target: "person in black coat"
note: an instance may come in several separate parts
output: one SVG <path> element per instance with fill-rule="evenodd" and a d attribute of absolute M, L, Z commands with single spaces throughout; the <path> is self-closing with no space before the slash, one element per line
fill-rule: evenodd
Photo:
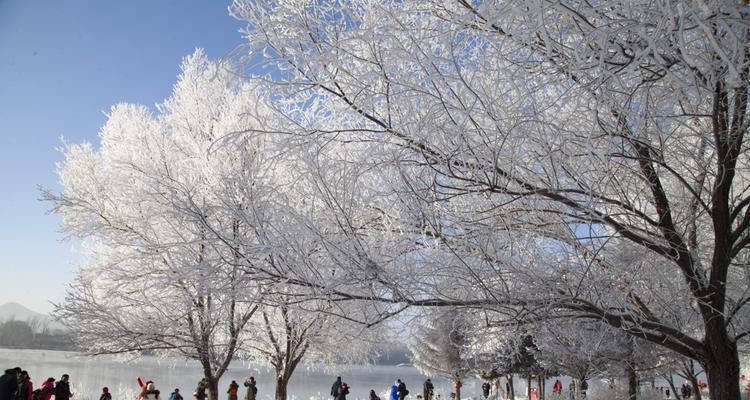
<path fill-rule="evenodd" d="M 398 379 L 397 382 L 398 383 L 397 387 L 398 399 L 400 400 L 404 400 L 407 395 L 409 394 L 409 392 L 406 387 L 405 383 Z"/>
<path fill-rule="evenodd" d="M 15 398 L 18 400 L 31 400 L 31 394 L 33 390 L 33 385 L 30 379 L 28 372 L 24 370 L 21 373 L 18 378 L 18 389 Z"/>
<path fill-rule="evenodd" d="M 342 382 L 341 378 L 339 375 L 332 385 L 331 389 L 331 393 L 330 393 L 334 400 L 337 399 L 340 389 Z"/>
<path fill-rule="evenodd" d="M 18 379 L 22 369 L 18 367 L 6 370 L 5 369 L 5 374 L 0 377 L 0 400 L 15 400 L 15 397 L 18 391 Z"/>
<path fill-rule="evenodd" d="M 434 388 L 434 386 L 430 379 L 428 378 L 423 385 L 423 396 L 424 400 L 432 400 L 433 396 Z"/>
<path fill-rule="evenodd" d="M 72 394 L 70 390 L 69 375 L 65 374 L 57 382 L 54 393 L 55 396 L 55 400 L 69 400 Z"/>

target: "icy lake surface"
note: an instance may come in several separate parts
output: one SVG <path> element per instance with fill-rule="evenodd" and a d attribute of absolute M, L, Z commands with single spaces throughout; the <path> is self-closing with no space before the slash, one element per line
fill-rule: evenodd
<path fill-rule="evenodd" d="M 0 368 L 4 369 L 19 366 L 29 372 L 35 387 L 49 376 L 58 379 L 64 372 L 70 375 L 72 390 L 80 394 L 73 400 L 98 400 L 102 387 L 107 386 L 113 394 L 114 400 L 120 400 L 137 391 L 136 377 L 140 376 L 145 380 L 153 380 L 162 393 L 161 398 L 167 400 L 173 388 L 179 388 L 186 400 L 192 400 L 191 394 L 202 375 L 199 365 L 196 361 L 147 357 L 127 362 L 108 357 L 91 358 L 70 352 L 39 350 L 22 350 L 0 349 Z M 344 366 L 329 368 L 302 365 L 295 371 L 288 388 L 289 399 L 306 400 L 321 396 L 325 399 L 330 399 L 329 392 L 332 383 L 339 374 L 351 388 L 349 399 L 366 399 L 371 389 L 375 390 L 383 400 L 388 400 L 384 396 L 396 379 L 400 378 L 406 383 L 412 399 L 419 393 L 426 378 L 411 366 Z M 247 376 L 255 376 L 259 387 L 258 400 L 273 399 L 275 383 L 273 371 L 267 368 L 235 361 L 220 382 L 220 399 L 226 399 L 226 391 L 231 380 L 236 380 L 240 385 Z M 437 392 L 445 400 L 450 392 L 450 384 L 445 379 L 433 378 Z M 464 397 L 480 392 L 480 383 L 468 380 L 463 387 Z M 242 386 L 240 393 L 244 396 L 245 390 Z"/>
<path fill-rule="evenodd" d="M 0 348 L 0 368 L 5 369 L 19 366 L 29 372 L 35 387 L 49 376 L 58 379 L 64 373 L 70 374 L 72 390 L 78 394 L 73 400 L 98 400 L 102 387 L 107 386 L 113 394 L 113 400 L 134 400 L 138 390 L 135 378 L 139 376 L 146 380 L 153 380 L 162 393 L 160 400 L 167 400 L 174 388 L 180 388 L 185 400 L 194 400 L 191 394 L 202 375 L 200 367 L 196 361 L 147 357 L 129 362 L 109 357 L 92 358 L 69 352 L 38 350 L 16 350 Z M 388 400 L 388 390 L 396 379 L 402 379 L 407 385 L 411 395 L 406 400 L 416 400 L 416 395 L 421 393 L 425 376 L 411 366 L 349 366 L 327 367 L 302 365 L 295 371 L 288 388 L 289 400 L 332 400 L 329 395 L 331 384 L 339 374 L 351 388 L 348 400 L 368 399 L 369 390 L 374 389 L 383 400 Z M 247 376 L 254 376 L 259 384 L 258 400 L 272 400 L 274 396 L 274 372 L 269 368 L 235 361 L 220 382 L 220 400 L 227 400 L 226 392 L 232 379 L 241 384 Z M 461 397 L 478 399 L 481 391 L 481 381 L 474 379 L 465 379 Z M 441 400 L 450 400 L 451 385 L 446 379 L 432 377 L 436 394 L 440 394 Z M 526 389 L 526 381 L 515 377 L 516 395 L 522 395 Z M 546 382 L 546 390 L 551 394 L 554 377 Z M 590 387 L 607 386 L 604 382 L 593 380 Z M 559 377 L 567 394 L 568 377 Z M 657 378 L 656 386 L 666 386 L 666 382 Z M 681 384 L 680 377 L 674 376 L 677 385 Z M 246 390 L 242 386 L 239 393 L 244 396 Z M 644 386 L 650 386 L 649 382 L 643 382 Z"/>

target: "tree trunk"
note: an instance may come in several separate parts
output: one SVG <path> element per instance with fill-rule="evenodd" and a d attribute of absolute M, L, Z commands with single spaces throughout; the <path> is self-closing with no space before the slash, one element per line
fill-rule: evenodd
<path fill-rule="evenodd" d="M 208 396 L 208 400 L 219 400 L 219 389 L 218 391 L 219 378 L 216 378 L 212 376 L 210 377 L 205 377 L 208 381 L 207 388 Z"/>
<path fill-rule="evenodd" d="M 457 400 L 461 400 L 461 388 L 462 382 L 461 384 L 460 379 L 455 379 L 457 380 L 454 380 L 453 384 L 455 388 L 455 399 Z"/>
<path fill-rule="evenodd" d="M 689 382 L 692 388 L 692 398 L 695 400 L 702 400 L 702 396 L 698 382 L 695 366 L 695 361 L 691 359 L 687 362 L 683 364 L 683 370 L 685 379 Z"/>
<path fill-rule="evenodd" d="M 695 374 L 692 374 L 688 376 L 693 390 L 692 395 L 693 400 L 702 400 L 702 396 L 700 388 L 698 384 L 697 378 Z"/>
<path fill-rule="evenodd" d="M 287 388 L 289 379 L 285 376 L 277 376 L 276 381 L 275 396 L 275 400 L 287 400 Z"/>
<path fill-rule="evenodd" d="M 628 396 L 629 400 L 637 400 L 637 393 L 638 385 L 637 376 L 634 365 L 629 361 L 626 367 L 628 382 Z"/>
<path fill-rule="evenodd" d="M 741 394 L 739 384 L 740 366 L 736 344 L 731 341 L 727 334 L 727 329 L 724 325 L 723 318 L 719 318 L 719 323 L 711 321 L 707 324 L 706 334 L 704 342 L 709 353 L 703 361 L 703 365 L 708 379 L 708 386 L 711 400 L 741 400 Z"/>
<path fill-rule="evenodd" d="M 515 395 L 514 382 L 513 380 L 514 376 L 513 374 L 509 374 L 507 378 L 508 379 L 509 387 L 509 392 L 507 395 L 509 399 L 510 400 L 515 400 Z"/>
<path fill-rule="evenodd" d="M 708 381 L 708 386 L 711 400 L 741 400 L 741 395 L 739 385 L 739 361 L 736 351 L 733 356 L 729 355 L 723 360 L 713 360 L 705 363 L 705 368 Z"/>
<path fill-rule="evenodd" d="M 537 379 L 538 397 L 539 400 L 545 400 L 545 392 L 544 387 L 545 379 L 543 375 L 544 374 L 540 374 Z"/>

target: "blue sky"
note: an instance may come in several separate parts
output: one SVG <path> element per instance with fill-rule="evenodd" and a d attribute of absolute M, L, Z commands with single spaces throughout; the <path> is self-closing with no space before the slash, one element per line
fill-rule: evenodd
<path fill-rule="evenodd" d="M 73 276 L 77 256 L 71 242 L 60 242 L 57 216 L 45 214 L 50 205 L 39 201 L 38 185 L 58 190 L 54 164 L 63 158 L 56 149 L 60 144 L 60 136 L 73 143 L 88 141 L 96 143 L 99 128 L 105 121 L 104 112 L 118 102 L 140 103 L 151 106 L 169 96 L 182 58 L 201 46 L 211 58 L 221 57 L 243 41 L 238 29 L 245 25 L 229 16 L 227 10 L 228 2 L 203 0 L 179 1 L 136 0 L 120 1 L 75 1 L 0 0 L 0 185 L 0 305 L 13 300 L 39 312 L 51 311 L 50 301 L 57 302 L 63 300 L 66 286 Z"/>

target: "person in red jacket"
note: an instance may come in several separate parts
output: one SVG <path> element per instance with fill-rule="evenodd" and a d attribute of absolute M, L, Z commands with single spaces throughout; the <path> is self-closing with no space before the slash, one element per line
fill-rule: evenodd
<path fill-rule="evenodd" d="M 42 383 L 41 388 L 42 394 L 44 395 L 43 399 L 46 400 L 50 400 L 52 396 L 54 393 L 55 384 L 55 380 L 52 376 L 46 380 L 46 381 Z"/>
<path fill-rule="evenodd" d="M 553 393 L 557 394 L 561 394 L 562 390 L 562 384 L 560 380 L 558 380 L 560 379 L 556 380 L 553 386 Z"/>
<path fill-rule="evenodd" d="M 147 381 L 144 383 L 140 377 L 137 377 L 137 383 L 141 390 L 141 391 L 137 399 L 139 400 L 143 399 L 149 389 L 148 386 L 149 384 L 153 384 L 153 381 Z"/>

